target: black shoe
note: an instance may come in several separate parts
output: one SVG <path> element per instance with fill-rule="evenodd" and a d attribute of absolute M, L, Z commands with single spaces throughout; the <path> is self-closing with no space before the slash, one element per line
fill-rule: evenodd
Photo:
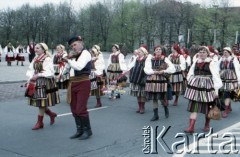
<path fill-rule="evenodd" d="M 116 98 L 119 99 L 121 97 L 119 93 L 117 95 L 116 93 Z"/>
<path fill-rule="evenodd" d="M 155 121 L 159 119 L 158 112 L 158 108 L 156 108 L 152 111 L 154 111 L 154 115 L 150 121 Z"/>
<path fill-rule="evenodd" d="M 77 129 L 77 132 L 73 135 L 69 138 L 72 139 L 79 138 L 83 133 L 83 128 L 80 126 L 82 126 L 80 117 L 75 117 L 74 116 Z"/>
<path fill-rule="evenodd" d="M 169 111 L 167 106 L 164 106 L 165 116 L 167 119 L 169 116 Z"/>
<path fill-rule="evenodd" d="M 71 139 L 75 139 L 81 137 L 83 134 L 83 130 L 79 127 L 78 129 L 77 127 L 77 132 L 73 135 L 69 138 Z"/>
<path fill-rule="evenodd" d="M 85 140 L 89 138 L 91 138 L 89 137 L 93 134 L 92 133 L 91 129 L 85 127 L 83 130 L 83 134 L 79 137 L 79 140 Z"/>
<path fill-rule="evenodd" d="M 83 133 L 79 138 L 79 140 L 85 140 L 91 137 L 89 136 L 92 136 L 92 130 L 91 129 L 89 117 L 81 117 L 81 121 L 83 126 Z"/>

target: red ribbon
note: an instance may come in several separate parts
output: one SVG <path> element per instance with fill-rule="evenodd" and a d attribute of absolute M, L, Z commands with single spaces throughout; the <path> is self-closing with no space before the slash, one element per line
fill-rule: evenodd
<path fill-rule="evenodd" d="M 207 62 L 200 62 L 202 63 L 197 63 L 197 66 L 202 68 L 205 64 Z"/>
<path fill-rule="evenodd" d="M 60 62 L 59 63 L 59 68 L 66 66 L 64 65 L 66 64 L 62 61 Z"/>
<path fill-rule="evenodd" d="M 226 66 L 227 68 L 227 66 L 229 62 L 230 61 L 224 61 L 223 63 L 225 68 Z"/>

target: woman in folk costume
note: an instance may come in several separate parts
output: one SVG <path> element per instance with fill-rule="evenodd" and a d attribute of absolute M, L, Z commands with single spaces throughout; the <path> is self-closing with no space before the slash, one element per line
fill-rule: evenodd
<path fill-rule="evenodd" d="M 111 53 L 108 60 L 107 69 L 107 74 L 109 82 L 111 82 L 113 80 L 117 80 L 117 83 L 116 88 L 113 90 L 112 91 L 110 98 L 114 98 L 115 96 L 114 91 L 117 87 L 117 86 L 121 86 L 127 81 L 123 79 L 120 78 L 124 78 L 120 75 L 122 75 L 122 73 L 127 71 L 127 66 L 124 57 L 124 55 L 120 52 L 119 45 L 115 44 L 112 47 L 112 55 Z M 116 98 L 120 98 L 120 93 L 117 93 L 116 96 Z"/>
<path fill-rule="evenodd" d="M 16 48 L 16 52 L 17 56 L 16 55 L 17 65 L 18 65 L 19 60 L 21 62 L 21 66 L 24 66 L 23 63 L 25 61 L 25 57 L 24 52 L 25 54 L 24 49 L 24 48 L 21 44 Z"/>
<path fill-rule="evenodd" d="M 183 72 L 183 81 L 184 79 L 183 84 L 183 94 L 184 94 L 186 89 L 187 83 L 187 79 L 186 79 L 188 71 L 189 71 L 191 64 L 191 58 L 187 49 L 186 48 L 182 48 L 181 51 L 182 54 L 185 60 L 186 66 L 186 68 Z"/>
<path fill-rule="evenodd" d="M 64 46 L 60 44 L 58 45 L 57 45 L 56 49 L 56 53 L 53 58 L 54 70 L 55 78 L 57 85 L 59 89 L 66 89 L 68 88 L 69 78 L 70 78 L 69 73 L 65 74 L 63 74 L 64 66 L 65 68 L 65 62 L 61 59 L 65 56 L 67 56 L 67 52 L 65 50 L 65 46 Z"/>
<path fill-rule="evenodd" d="M 218 64 L 218 66 L 220 70 L 220 76 L 222 80 L 223 84 L 223 86 L 220 90 L 220 96 L 225 102 L 225 110 L 223 113 L 223 118 L 226 118 L 231 110 L 231 105 L 230 91 L 235 90 L 235 91 L 237 90 L 240 83 L 240 66 L 238 61 L 236 57 L 233 55 L 230 47 L 225 47 L 223 50 L 223 55 L 219 61 Z"/>
<path fill-rule="evenodd" d="M 4 51 L 6 55 L 5 59 L 7 63 L 8 66 L 11 66 L 11 62 L 15 60 L 15 55 L 14 57 L 15 52 L 15 48 L 13 47 L 11 43 L 7 43 L 9 44 L 4 48 Z"/>
<path fill-rule="evenodd" d="M 145 104 L 146 100 L 145 85 L 146 81 L 145 79 L 147 75 L 146 75 L 144 71 L 145 63 L 146 59 L 148 55 L 148 51 L 145 48 L 141 47 L 139 49 L 134 51 L 135 55 L 136 53 L 138 57 L 128 64 L 128 68 L 131 69 L 130 72 L 129 76 L 130 86 L 130 95 L 137 97 L 138 105 L 138 110 L 135 112 L 143 114 L 145 111 Z"/>
<path fill-rule="evenodd" d="M 213 104 L 215 99 L 218 95 L 218 91 L 222 86 L 222 81 L 221 81 L 217 65 L 210 57 L 210 53 L 208 47 L 204 46 L 201 46 L 198 53 L 199 57 L 193 63 L 191 67 L 187 76 L 188 85 L 184 96 L 185 98 L 189 99 L 188 110 L 190 112 L 191 112 L 190 116 L 189 127 L 183 131 L 187 133 L 194 133 L 194 127 L 197 116 L 198 113 L 202 113 L 205 114 L 205 125 L 203 130 L 204 132 L 209 131 L 210 125 L 210 119 L 206 118 L 209 110 L 209 106 Z"/>
<path fill-rule="evenodd" d="M 151 120 L 151 121 L 155 121 L 159 119 L 158 112 L 158 100 L 160 100 L 165 112 L 165 117 L 167 118 L 169 117 L 168 104 L 168 90 L 169 78 L 170 74 L 174 73 L 175 72 L 175 68 L 174 66 L 169 59 L 162 54 L 163 51 L 161 46 L 155 46 L 154 49 L 154 56 L 150 55 L 148 57 L 146 60 L 145 65 L 144 72 L 148 75 L 145 88 L 147 99 L 152 100 L 153 100 L 153 107 L 154 115 Z"/>
<path fill-rule="evenodd" d="M 173 105 L 176 106 L 178 104 L 178 100 L 180 93 L 183 89 L 183 72 L 186 68 L 186 65 L 185 60 L 182 54 L 178 44 L 174 44 L 171 48 L 172 53 L 168 56 L 169 60 L 174 64 L 176 70 L 175 74 L 174 72 L 170 78 L 170 81 L 172 84 L 173 91 L 175 95 L 175 100 Z"/>
<path fill-rule="evenodd" d="M 35 57 L 29 66 L 29 69 L 26 74 L 29 78 L 29 84 L 34 82 L 35 86 L 35 91 L 33 95 L 29 97 L 29 106 L 39 107 L 38 120 L 35 126 L 31 129 L 34 130 L 40 129 L 44 127 L 43 121 L 44 113 L 45 113 L 50 116 L 50 125 L 54 124 L 57 114 L 51 111 L 49 108 L 50 107 L 60 103 L 60 100 L 57 86 L 54 77 L 54 69 L 52 60 L 48 51 L 48 46 L 44 43 L 40 43 L 35 46 L 35 51 L 37 56 Z"/>
<path fill-rule="evenodd" d="M 209 54 L 210 52 L 209 57 L 213 59 L 213 61 L 217 62 L 219 58 L 219 57 L 216 50 L 215 50 L 213 46 L 208 46 L 209 52 Z M 196 59 L 197 61 L 198 56 L 199 58 L 199 53 L 196 53 L 193 58 L 193 63 Z"/>
<path fill-rule="evenodd" d="M 105 95 L 104 94 L 102 90 L 103 88 L 104 82 L 102 78 L 103 76 L 103 72 L 105 68 L 105 65 L 103 56 L 98 45 L 94 45 L 92 49 L 91 48 L 92 59 L 92 63 L 91 72 L 90 76 L 94 76 L 93 79 L 90 80 L 92 85 L 93 80 L 94 81 L 96 85 L 95 86 L 97 87 L 92 87 L 91 90 L 91 96 L 96 96 L 96 98 L 97 102 L 95 107 L 101 107 L 102 105 L 101 100 L 101 96 Z M 98 47 L 98 49 L 95 48 Z"/>

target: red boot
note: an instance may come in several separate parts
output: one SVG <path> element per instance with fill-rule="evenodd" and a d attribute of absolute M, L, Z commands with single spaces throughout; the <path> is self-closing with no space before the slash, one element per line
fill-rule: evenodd
<path fill-rule="evenodd" d="M 231 102 L 230 102 L 228 110 L 228 112 L 229 114 L 232 110 L 231 106 Z"/>
<path fill-rule="evenodd" d="M 97 108 L 102 106 L 101 101 L 101 99 L 99 98 L 97 98 L 97 103 L 95 107 L 96 108 Z"/>
<path fill-rule="evenodd" d="M 189 122 L 189 127 L 183 131 L 186 133 L 190 133 L 190 134 L 194 133 L 194 129 L 195 121 L 197 120 L 193 119 L 190 119 Z"/>
<path fill-rule="evenodd" d="M 167 100 L 165 100 L 166 106 L 170 105 L 169 104 L 169 101 Z"/>
<path fill-rule="evenodd" d="M 43 120 L 43 116 L 39 115 L 38 116 L 38 120 L 34 127 L 33 126 L 32 130 L 36 130 L 40 129 L 44 127 Z"/>
<path fill-rule="evenodd" d="M 178 104 L 178 100 L 179 96 L 176 96 L 173 106 L 177 106 Z"/>
<path fill-rule="evenodd" d="M 224 118 L 228 117 L 229 110 L 229 106 L 225 106 L 225 109 L 222 115 L 223 119 Z"/>
<path fill-rule="evenodd" d="M 204 132 L 208 132 L 210 128 L 210 119 L 206 117 L 205 118 L 205 125 L 203 129 Z"/>
<path fill-rule="evenodd" d="M 137 109 L 136 113 L 140 113 L 141 108 L 141 104 L 140 103 L 142 102 L 138 102 L 138 111 Z"/>
<path fill-rule="evenodd" d="M 53 125 L 55 121 L 55 119 L 57 116 L 57 114 L 53 112 L 49 109 L 48 108 L 45 112 L 49 117 L 50 115 L 50 125 Z"/>
<path fill-rule="evenodd" d="M 140 102 L 140 114 L 143 114 L 145 111 L 145 102 Z"/>

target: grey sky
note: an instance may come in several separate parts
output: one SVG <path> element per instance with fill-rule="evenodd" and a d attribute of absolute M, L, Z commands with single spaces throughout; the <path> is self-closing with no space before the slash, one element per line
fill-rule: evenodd
<path fill-rule="evenodd" d="M 54 4 L 58 4 L 65 1 L 69 2 L 71 0 L 1 0 L 0 3 L 0 9 L 4 9 L 8 8 L 15 9 L 19 7 L 24 4 L 28 3 L 32 6 L 40 6 L 45 3 L 49 3 L 49 2 Z M 94 3 L 98 1 L 104 1 L 102 0 L 72 0 L 72 2 L 73 6 L 77 9 L 84 6 L 91 4 L 89 3 Z M 197 3 L 201 4 L 206 5 L 212 4 L 213 1 L 215 2 L 219 2 L 223 0 L 178 0 L 179 1 L 186 2 L 184 1 L 189 1 L 193 3 Z M 240 0 L 229 0 L 231 6 L 240 6 Z"/>

